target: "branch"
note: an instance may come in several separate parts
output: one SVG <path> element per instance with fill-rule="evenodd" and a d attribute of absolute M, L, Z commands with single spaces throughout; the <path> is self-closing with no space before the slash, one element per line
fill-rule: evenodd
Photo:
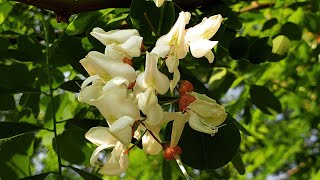
<path fill-rule="evenodd" d="M 43 9 L 54 11 L 57 16 L 57 19 L 63 21 L 71 16 L 69 15 L 85 12 L 92 11 L 109 8 L 126 8 L 130 7 L 131 0 L 12 0 L 15 1 L 20 2 L 25 4 L 30 5 Z M 195 8 L 202 5 L 214 2 L 215 0 L 187 0 L 189 1 L 181 0 L 174 0 L 175 3 L 185 9 Z"/>
<path fill-rule="evenodd" d="M 270 7 L 274 5 L 275 4 L 274 2 L 268 3 L 260 3 L 256 1 L 252 1 L 254 2 L 251 2 L 251 5 L 240 10 L 239 13 L 241 13 L 248 12 L 253 10 L 257 10 Z"/>

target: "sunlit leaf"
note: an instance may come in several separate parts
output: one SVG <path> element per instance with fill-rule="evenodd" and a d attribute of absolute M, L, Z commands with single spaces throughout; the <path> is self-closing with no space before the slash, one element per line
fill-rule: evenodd
<path fill-rule="evenodd" d="M 273 39 L 273 41 L 272 56 L 267 60 L 274 62 L 274 61 L 278 61 L 286 57 L 286 56 L 289 51 L 290 47 L 290 41 L 286 36 L 280 35 Z"/>

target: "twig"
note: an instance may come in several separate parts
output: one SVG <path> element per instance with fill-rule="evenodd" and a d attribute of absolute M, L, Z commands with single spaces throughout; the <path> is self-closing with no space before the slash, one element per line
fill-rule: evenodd
<path fill-rule="evenodd" d="M 248 12 L 253 10 L 257 10 L 270 7 L 274 5 L 275 4 L 274 2 L 266 3 L 260 3 L 256 1 L 252 1 L 250 6 L 244 8 L 239 11 L 239 14 L 242 13 Z"/>

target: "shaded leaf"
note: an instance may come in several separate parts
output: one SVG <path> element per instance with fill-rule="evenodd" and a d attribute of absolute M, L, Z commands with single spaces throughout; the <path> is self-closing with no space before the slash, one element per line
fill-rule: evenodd
<path fill-rule="evenodd" d="M 296 24 L 291 22 L 286 22 L 282 27 L 281 26 L 280 35 L 283 35 L 287 37 L 292 40 L 300 40 L 302 35 L 302 31 L 300 27 Z"/>
<path fill-rule="evenodd" d="M 108 126 L 105 120 L 91 119 L 71 119 L 66 121 L 66 129 L 68 129 L 70 127 L 75 126 L 79 128 L 80 128 L 86 132 L 91 128 L 94 127 L 99 126 L 103 126 L 107 127 Z"/>
<path fill-rule="evenodd" d="M 250 43 L 250 41 L 245 37 L 242 36 L 238 37 L 232 41 L 231 42 L 230 47 L 229 45 L 229 49 L 230 57 L 233 59 L 238 60 L 244 57 L 246 54 L 248 50 Z"/>
<path fill-rule="evenodd" d="M 81 13 L 76 17 L 73 20 L 67 27 L 66 31 L 68 35 L 75 35 L 83 33 L 90 24 L 94 22 L 98 17 L 102 15 L 99 11 L 92 11 L 94 12 L 89 12 Z"/>
<path fill-rule="evenodd" d="M 245 171 L 245 167 L 240 154 L 238 151 L 234 157 L 231 162 L 232 162 L 233 165 L 237 170 L 240 175 L 244 175 L 246 170 Z"/>
<path fill-rule="evenodd" d="M 238 129 L 248 136 L 252 136 L 252 134 L 243 126 L 242 125 L 242 124 L 238 122 L 238 121 L 228 114 L 228 118 L 233 122 Z"/>
<path fill-rule="evenodd" d="M 15 109 L 16 106 L 15 101 L 13 95 L 9 94 L 0 94 L 1 103 L 0 104 L 0 111 L 5 110 Z"/>
<path fill-rule="evenodd" d="M 37 126 L 26 123 L 18 122 L 0 122 L 0 140 L 16 137 L 22 135 L 33 132 L 44 128 Z"/>
<path fill-rule="evenodd" d="M 171 180 L 172 178 L 172 170 L 171 161 L 169 161 L 165 159 L 163 159 L 162 168 L 162 178 L 165 180 Z"/>
<path fill-rule="evenodd" d="M 47 178 L 47 176 L 52 172 L 48 172 L 48 173 L 37 174 L 37 175 L 26 177 L 18 180 L 43 180 Z"/>
<path fill-rule="evenodd" d="M 102 179 L 96 176 L 94 176 L 94 175 L 80 169 L 70 166 L 67 166 L 72 169 L 76 172 L 82 177 L 87 180 L 102 180 Z"/>
<path fill-rule="evenodd" d="M 72 92 L 80 92 L 81 88 L 81 84 L 83 83 L 83 80 L 72 80 L 65 82 L 59 86 L 59 88 Z"/>
<path fill-rule="evenodd" d="M 252 103 L 256 105 L 259 109 L 265 113 L 272 115 L 273 114 L 281 113 L 282 111 L 281 104 L 278 98 L 274 96 L 275 95 L 266 88 L 262 86 L 258 86 L 254 85 L 255 86 L 251 86 L 250 90 L 250 94 Z"/>
<path fill-rule="evenodd" d="M 232 160 L 238 150 L 240 143 L 240 135 L 239 131 L 228 117 L 225 122 L 224 121 L 225 126 L 219 128 L 219 132 L 213 136 L 193 130 L 188 124 L 186 124 L 179 142 L 179 146 L 180 146 L 182 150 L 181 159 L 183 163 L 193 168 L 200 169 L 215 169 L 221 167 L 225 165 Z M 168 124 L 166 131 L 167 136 L 169 131 L 171 133 L 172 124 Z"/>
<path fill-rule="evenodd" d="M 263 31 L 271 28 L 278 23 L 278 20 L 275 18 L 273 18 L 265 22 L 263 26 L 261 31 Z"/>
<path fill-rule="evenodd" d="M 31 38 L 31 36 L 19 36 L 17 44 L 18 44 L 18 51 L 24 55 L 19 57 L 24 60 L 22 61 L 31 61 L 33 62 L 44 63 L 44 55 L 42 52 L 43 47 L 39 44 L 38 40 Z"/>
<path fill-rule="evenodd" d="M 248 60 L 251 62 L 249 63 L 258 64 L 264 62 L 270 56 L 272 51 L 272 47 L 268 44 L 268 37 L 265 37 L 257 39 L 250 45 L 249 49 L 248 58 Z"/>

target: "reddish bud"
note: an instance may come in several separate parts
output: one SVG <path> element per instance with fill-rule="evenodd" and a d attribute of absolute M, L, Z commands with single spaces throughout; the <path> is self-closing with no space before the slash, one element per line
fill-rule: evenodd
<path fill-rule="evenodd" d="M 179 95 L 182 96 L 188 92 L 192 92 L 193 91 L 193 87 L 192 83 L 186 80 L 185 80 L 181 82 L 179 86 L 179 90 L 177 91 L 179 91 Z"/>
<path fill-rule="evenodd" d="M 164 147 L 164 158 L 167 160 L 172 160 L 176 159 L 175 157 L 180 155 L 182 153 L 182 149 L 179 146 L 171 147 L 167 144 L 165 144 Z"/>
<path fill-rule="evenodd" d="M 179 99 L 179 109 L 181 112 L 185 112 L 187 108 L 187 106 L 196 100 L 196 98 L 188 94 L 186 94 L 182 95 Z"/>
<path fill-rule="evenodd" d="M 133 66 L 133 62 L 132 59 L 130 59 L 126 57 L 125 58 L 124 57 L 122 61 L 125 63 L 131 65 L 129 66 Z"/>

